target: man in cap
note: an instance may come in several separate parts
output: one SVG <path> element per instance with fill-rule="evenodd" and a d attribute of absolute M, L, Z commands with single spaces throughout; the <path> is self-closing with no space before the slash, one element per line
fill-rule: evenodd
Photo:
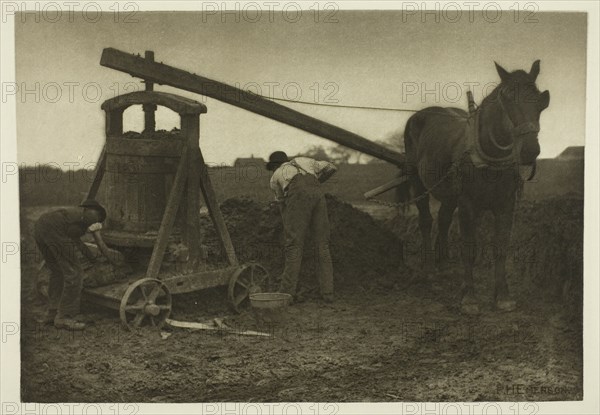
<path fill-rule="evenodd" d="M 48 324 L 54 323 L 55 327 L 73 330 L 82 330 L 86 327 L 85 323 L 77 321 L 75 317 L 80 313 L 80 302 L 83 283 L 83 273 L 75 251 L 75 247 L 89 260 L 94 262 L 96 257 L 80 238 L 87 232 L 95 232 L 102 228 L 101 223 L 106 219 L 106 211 L 96 200 L 87 199 L 77 207 L 60 209 L 43 214 L 36 222 L 34 226 L 34 236 L 38 247 L 50 271 L 48 291 L 49 305 L 46 315 L 41 322 Z"/>
<path fill-rule="evenodd" d="M 284 230 L 284 236 L 285 268 L 282 275 L 279 291 L 296 296 L 296 291 L 301 265 L 304 241 L 308 232 L 312 233 L 316 245 L 317 261 L 317 274 L 320 286 L 320 291 L 322 299 L 327 302 L 333 302 L 333 270 L 329 247 L 330 231 L 326 201 L 320 185 L 331 177 L 338 170 L 332 163 L 325 161 L 319 161 L 306 157 L 299 157 L 289 160 L 285 152 L 277 151 L 270 155 L 266 168 L 273 172 L 270 182 L 270 186 L 275 195 L 276 202 L 280 207 Z"/>

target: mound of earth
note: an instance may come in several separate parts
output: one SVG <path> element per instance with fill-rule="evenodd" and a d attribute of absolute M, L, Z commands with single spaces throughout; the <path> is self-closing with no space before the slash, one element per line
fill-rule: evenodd
<path fill-rule="evenodd" d="M 519 287 L 516 295 L 532 298 L 543 298 L 550 301 L 559 301 L 580 308 L 582 301 L 583 265 L 583 200 L 579 197 L 573 196 L 548 199 L 541 201 L 520 201 L 516 212 L 511 241 L 507 257 L 507 271 L 510 285 Z M 421 240 L 417 216 L 399 216 L 386 221 L 386 225 L 404 242 L 404 259 L 412 267 L 418 267 L 420 263 L 420 249 Z M 484 271 L 492 272 L 495 248 L 493 241 L 493 217 L 489 212 L 482 216 L 477 236 L 478 254 L 476 276 Z M 458 218 L 456 213 L 449 234 L 450 252 L 454 254 L 454 263 L 458 266 L 457 271 L 462 272 L 459 247 L 460 241 Z M 436 235 L 437 222 L 433 222 L 433 241 Z M 493 276 L 488 281 L 492 283 Z"/>
<path fill-rule="evenodd" d="M 401 259 L 400 241 L 392 232 L 373 219 L 370 215 L 331 195 L 326 195 L 331 231 L 330 246 L 336 284 L 366 284 L 381 279 L 395 278 Z M 283 241 L 283 227 L 280 213 L 277 207 L 272 208 L 267 205 L 248 198 L 231 198 L 221 203 L 221 210 L 225 219 L 239 262 L 256 261 L 262 264 L 276 279 L 281 273 L 284 266 Z M 314 245 L 309 236 L 305 244 L 303 262 L 300 280 L 311 285 L 316 284 Z M 220 256 L 219 242 L 209 217 L 203 217 L 204 242 L 210 258 Z"/>

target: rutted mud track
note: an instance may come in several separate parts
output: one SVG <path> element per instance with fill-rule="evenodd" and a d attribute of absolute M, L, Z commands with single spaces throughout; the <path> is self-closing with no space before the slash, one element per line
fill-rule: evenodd
<path fill-rule="evenodd" d="M 22 264 L 22 396 L 24 401 L 49 402 L 86 402 L 319 401 L 380 401 L 567 400 L 582 399 L 581 252 L 583 222 L 581 200 L 564 198 L 543 203 L 522 205 L 519 211 L 513 244 L 523 250 L 509 262 L 509 285 L 520 306 L 515 312 L 502 314 L 491 309 L 491 265 L 482 259 L 476 268 L 477 288 L 484 312 L 478 317 L 465 317 L 458 312 L 457 299 L 461 268 L 458 262 L 426 279 L 410 269 L 398 270 L 400 243 L 391 230 L 404 239 L 407 264 L 417 263 L 410 246 L 418 244 L 415 218 L 395 219 L 382 223 L 340 201 L 329 199 L 332 228 L 332 249 L 336 270 L 337 301 L 331 305 L 320 304 L 315 296 L 290 308 L 288 324 L 274 330 L 272 339 L 175 329 L 166 340 L 150 328 L 135 332 L 122 331 L 116 313 L 95 307 L 88 310 L 94 323 L 81 334 L 39 327 L 33 318 L 43 312 L 43 303 L 33 294 L 35 263 Z M 241 260 L 256 259 L 277 276 L 281 269 L 280 230 L 277 213 L 254 201 L 237 199 L 223 203 L 223 211 Z M 219 288 L 174 297 L 174 318 L 201 321 L 227 315 L 226 324 L 241 329 L 256 329 L 251 312 L 233 316 L 227 307 L 225 289 Z M 309 293 L 315 285 L 309 251 L 303 273 Z M 219 249 L 207 223 L 205 244 L 212 256 Z M 40 210 L 25 210 L 23 225 L 28 227 Z M 483 226 L 481 237 L 485 243 L 490 227 Z"/>

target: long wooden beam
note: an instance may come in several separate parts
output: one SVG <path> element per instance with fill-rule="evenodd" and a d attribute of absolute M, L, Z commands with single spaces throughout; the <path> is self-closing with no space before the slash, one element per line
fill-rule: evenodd
<path fill-rule="evenodd" d="M 183 70 L 111 48 L 104 48 L 100 64 L 113 69 L 128 73 L 133 76 L 144 79 L 148 82 L 162 84 L 204 95 L 283 123 L 327 139 L 350 148 L 397 165 L 403 165 L 405 159 L 404 155 L 377 144 L 359 135 L 294 110 L 262 97 L 229 85 L 200 76 Z"/>
<path fill-rule="evenodd" d="M 399 186 L 403 183 L 409 180 L 409 176 L 403 176 L 392 179 L 392 180 L 363 194 L 365 199 L 370 199 L 376 196 L 386 192 L 394 188 Z"/>

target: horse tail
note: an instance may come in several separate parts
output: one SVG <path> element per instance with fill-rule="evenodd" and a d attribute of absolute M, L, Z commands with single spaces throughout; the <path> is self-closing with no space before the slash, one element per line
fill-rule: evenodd
<path fill-rule="evenodd" d="M 406 156 L 406 162 L 400 169 L 398 177 L 408 176 L 409 180 L 396 187 L 395 192 L 395 199 L 397 203 L 403 203 L 400 207 L 400 211 L 404 214 L 408 212 L 409 205 L 405 203 L 415 197 L 416 191 L 416 180 L 418 180 L 418 172 L 416 167 L 418 140 L 422 126 L 422 118 L 418 112 L 410 117 L 406 124 L 404 132 L 404 144 Z"/>
<path fill-rule="evenodd" d="M 408 120 L 405 127 L 404 134 L 404 142 L 407 159 L 408 163 L 412 162 L 416 162 L 417 154 L 417 150 L 419 138 L 425 122 L 425 115 L 424 111 L 419 111 L 411 116 Z"/>

